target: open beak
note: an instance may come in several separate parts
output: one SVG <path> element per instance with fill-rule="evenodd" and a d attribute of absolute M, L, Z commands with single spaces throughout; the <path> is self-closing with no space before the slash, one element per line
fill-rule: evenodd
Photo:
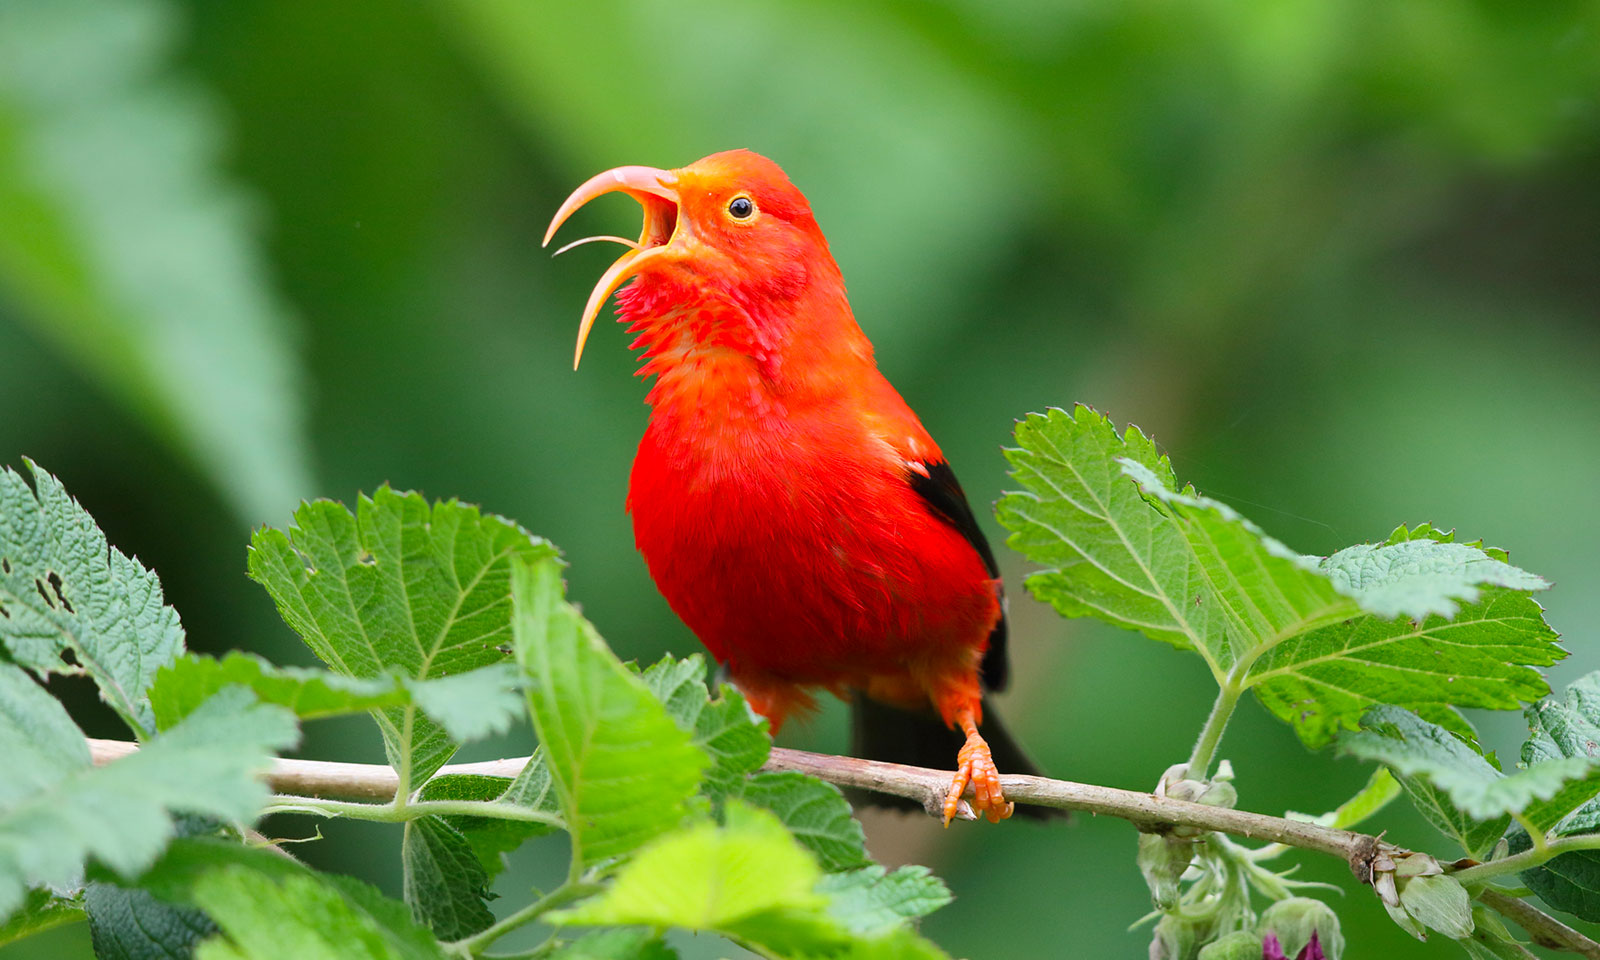
<path fill-rule="evenodd" d="M 594 321 L 607 299 L 624 283 L 639 273 L 662 255 L 678 230 L 679 196 L 676 189 L 676 173 L 646 166 L 621 166 L 596 175 L 577 188 L 560 207 L 547 230 L 543 243 L 547 247 L 559 227 L 579 208 L 594 198 L 610 192 L 624 192 L 643 206 L 644 222 L 638 244 L 617 237 L 589 237 L 561 248 L 558 253 L 584 242 L 609 240 L 633 246 L 607 269 L 593 289 L 582 316 L 574 359 L 576 370 Z"/>

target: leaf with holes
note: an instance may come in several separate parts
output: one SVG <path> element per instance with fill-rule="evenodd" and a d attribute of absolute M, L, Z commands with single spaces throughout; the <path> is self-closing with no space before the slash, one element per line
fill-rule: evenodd
<path fill-rule="evenodd" d="M 303 504 L 288 532 L 264 528 L 252 538 L 249 573 L 271 593 L 282 616 L 332 670 L 350 677 L 375 678 L 395 671 L 415 681 L 449 677 L 508 660 L 511 610 L 509 580 L 511 558 L 556 558 L 555 548 L 507 520 L 451 500 L 430 505 L 419 493 L 400 493 L 383 486 L 370 497 L 361 496 L 355 514 L 330 500 Z M 437 770 L 457 750 L 458 740 L 412 704 L 375 711 L 391 763 L 415 787 Z M 504 724 L 509 706 L 504 682 L 490 683 L 488 699 L 451 697 L 445 706 L 466 710 L 468 721 L 481 706 L 480 730 Z"/>
<path fill-rule="evenodd" d="M 1168 461 L 1136 427 L 1119 434 L 1106 417 L 1083 406 L 1030 416 L 1016 428 L 1019 447 L 1006 453 L 1025 491 L 1006 495 L 997 507 L 1012 546 L 1047 568 L 1028 578 L 1029 589 L 1066 616 L 1091 616 L 1201 654 L 1222 688 L 1252 690 L 1310 746 L 1326 745 L 1340 729 L 1351 729 L 1373 703 L 1396 703 L 1461 733 L 1470 730 L 1457 707 L 1512 709 L 1549 691 L 1537 669 L 1565 656 L 1529 593 L 1549 586 L 1544 580 L 1506 563 L 1504 555 L 1427 528 L 1397 531 L 1385 544 L 1354 546 L 1326 558 L 1300 556 L 1229 507 L 1178 484 Z"/>
<path fill-rule="evenodd" d="M 103 700 L 142 736 L 154 732 L 154 719 L 146 694 L 159 669 L 173 661 L 184 649 L 184 636 L 176 612 L 165 604 L 157 576 L 111 546 L 88 513 L 66 491 L 56 478 L 28 461 L 38 494 L 13 470 L 0 467 L 0 642 L 14 661 L 39 673 L 85 673 L 94 679 Z"/>

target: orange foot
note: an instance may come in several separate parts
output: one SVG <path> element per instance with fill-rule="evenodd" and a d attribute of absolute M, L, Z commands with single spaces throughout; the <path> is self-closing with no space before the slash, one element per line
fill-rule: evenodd
<path fill-rule="evenodd" d="M 964 711 L 956 718 L 968 738 L 958 754 L 958 769 L 943 802 L 943 822 L 946 827 L 958 813 L 963 796 L 970 782 L 975 793 L 970 805 L 975 812 L 984 816 L 994 824 L 1013 815 L 1014 804 L 1005 800 L 998 771 L 993 760 L 989 746 L 979 733 L 969 711 Z"/>

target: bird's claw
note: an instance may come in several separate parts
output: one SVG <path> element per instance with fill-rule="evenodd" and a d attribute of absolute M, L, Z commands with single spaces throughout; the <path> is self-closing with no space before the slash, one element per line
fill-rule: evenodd
<path fill-rule="evenodd" d="M 957 818 L 966 804 L 962 799 L 970 783 L 973 791 L 970 807 L 974 820 L 979 814 L 994 824 L 1012 815 L 1015 805 L 1005 800 L 998 771 L 993 760 L 989 745 L 973 731 L 958 754 L 957 770 L 945 797 L 943 809 L 943 823 L 947 827 L 951 820 Z"/>

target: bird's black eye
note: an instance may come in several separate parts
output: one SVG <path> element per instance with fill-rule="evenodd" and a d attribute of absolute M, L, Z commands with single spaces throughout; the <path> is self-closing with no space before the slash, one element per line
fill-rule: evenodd
<path fill-rule="evenodd" d="M 755 211 L 755 205 L 747 196 L 737 196 L 728 204 L 728 212 L 734 219 L 745 220 L 752 216 Z"/>

